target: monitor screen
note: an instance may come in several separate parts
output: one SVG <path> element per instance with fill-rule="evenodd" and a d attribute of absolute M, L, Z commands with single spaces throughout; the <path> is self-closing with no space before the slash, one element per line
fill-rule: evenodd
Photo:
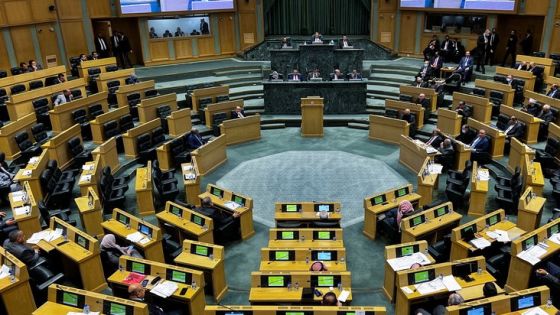
<path fill-rule="evenodd" d="M 172 205 L 171 204 L 170 212 L 175 215 L 179 217 L 182 217 L 182 209 L 176 206 Z"/>
<path fill-rule="evenodd" d="M 408 187 L 403 187 L 405 188 L 401 188 L 397 190 L 396 191 L 395 193 L 396 197 L 401 197 L 406 195 L 410 192 L 408 192 Z"/>
<path fill-rule="evenodd" d="M 289 261 L 290 256 L 290 252 L 288 251 L 275 251 L 274 254 L 274 260 L 277 261 Z"/>
<path fill-rule="evenodd" d="M 400 0 L 400 7 L 404 9 L 429 9 L 462 10 L 473 10 L 496 11 L 513 12 L 516 8 L 516 0 L 444 0 Z"/>
<path fill-rule="evenodd" d="M 326 261 L 333 261 L 337 260 L 337 251 L 313 251 L 312 254 L 312 258 L 313 260 Z"/>
<path fill-rule="evenodd" d="M 142 274 L 146 274 L 146 265 L 142 263 L 132 261 L 130 271 Z"/>
<path fill-rule="evenodd" d="M 205 222 L 205 219 L 202 217 L 195 214 L 192 214 L 191 217 L 191 221 L 195 224 L 200 226 L 204 226 Z"/>
<path fill-rule="evenodd" d="M 511 307 L 512 311 L 516 311 L 533 307 L 540 305 L 541 305 L 541 297 L 540 292 L 536 292 L 530 294 L 519 296 L 512 298 L 511 303 Z"/>
<path fill-rule="evenodd" d="M 133 313 L 133 307 L 129 305 L 126 305 L 110 301 L 103 301 L 104 305 L 103 306 L 103 313 L 107 315 L 132 315 Z"/>
<path fill-rule="evenodd" d="M 433 269 L 428 269 L 430 270 L 421 271 L 410 273 L 408 275 L 408 282 L 410 285 L 417 284 L 430 281 L 435 278 L 435 270 Z"/>
<path fill-rule="evenodd" d="M 194 245 L 195 253 L 197 255 L 203 256 L 207 256 L 209 255 L 208 252 L 209 247 L 205 246 L 198 245 Z"/>
<path fill-rule="evenodd" d="M 216 187 L 212 187 L 211 190 L 211 194 L 217 197 L 222 198 L 223 198 L 223 194 L 224 194 L 223 190 L 220 189 Z"/>
<path fill-rule="evenodd" d="M 486 219 L 486 223 L 489 227 L 490 226 L 494 225 L 499 222 L 500 215 L 498 214 L 496 214 Z"/>
<path fill-rule="evenodd" d="M 299 209 L 300 205 L 296 204 L 284 204 L 282 209 L 284 213 L 285 212 L 299 212 Z"/>
<path fill-rule="evenodd" d="M 419 251 L 419 246 L 417 245 L 412 245 L 408 246 L 404 246 L 397 249 L 397 257 L 400 257 L 412 255 L 414 253 Z"/>
<path fill-rule="evenodd" d="M 484 315 L 486 314 L 484 306 L 475 306 L 477 307 L 473 307 L 467 310 L 467 315 Z"/>
<path fill-rule="evenodd" d="M 312 315 L 313 313 L 314 312 L 304 311 L 279 311 L 278 310 L 277 315 Z"/>
<path fill-rule="evenodd" d="M 139 223 L 138 227 L 138 231 L 143 234 L 149 236 L 151 236 L 152 233 L 152 229 L 146 225 L 141 223 Z"/>
<path fill-rule="evenodd" d="M 452 274 L 457 277 L 464 278 L 462 279 L 467 279 L 470 274 L 478 269 L 478 264 L 475 262 L 468 262 L 466 263 L 462 263 L 456 264 L 452 266 Z"/>
<path fill-rule="evenodd" d="M 315 212 L 332 212 L 334 209 L 334 205 L 332 204 L 315 204 L 314 207 Z"/>
<path fill-rule="evenodd" d="M 371 199 L 371 202 L 373 206 L 378 205 L 383 203 L 386 202 L 386 196 L 384 195 L 379 195 L 381 196 L 376 196 Z"/>
<path fill-rule="evenodd" d="M 242 197 L 236 195 L 232 195 L 232 201 L 242 206 L 245 206 L 246 199 Z"/>
<path fill-rule="evenodd" d="M 425 216 L 422 214 L 414 217 L 409 220 L 410 224 L 410 227 L 415 227 L 425 222 Z"/>
<path fill-rule="evenodd" d="M 331 240 L 334 234 L 334 232 L 330 231 L 314 231 L 314 239 L 317 240 Z"/>
<path fill-rule="evenodd" d="M 525 250 L 531 247 L 536 245 L 538 242 L 538 235 L 534 235 L 530 237 L 523 241 L 522 242 L 522 249 Z"/>
<path fill-rule="evenodd" d="M 449 211 L 448 207 L 446 206 L 442 206 L 444 207 L 437 208 L 435 212 L 434 213 L 436 218 L 440 217 L 448 213 Z"/>
<path fill-rule="evenodd" d="M 277 231 L 277 239 L 284 240 L 293 240 L 298 239 L 299 236 L 299 232 L 297 231 Z"/>
<path fill-rule="evenodd" d="M 317 283 L 319 287 L 333 287 L 335 286 L 334 281 L 334 276 L 318 276 L 317 279 Z"/>
<path fill-rule="evenodd" d="M 560 232 L 560 224 L 556 224 L 548 228 L 547 233 L 548 237 L 550 237 L 555 234 Z"/>
<path fill-rule="evenodd" d="M 88 249 L 89 245 L 89 240 L 86 238 L 78 234 L 75 234 L 75 243 L 76 243 L 80 246 L 85 249 Z"/>
<path fill-rule="evenodd" d="M 464 241 L 468 241 L 467 242 L 471 240 L 475 237 L 475 233 L 477 232 L 476 224 L 472 224 L 466 227 L 461 230 L 461 237 Z"/>
<path fill-rule="evenodd" d="M 268 276 L 267 279 L 267 286 L 270 287 L 284 287 L 285 285 L 285 277 L 283 276 Z"/>
<path fill-rule="evenodd" d="M 169 280 L 180 283 L 185 284 L 191 284 L 192 282 L 192 274 L 181 271 L 169 269 L 167 269 L 166 272 L 166 279 Z"/>
<path fill-rule="evenodd" d="M 173 12 L 180 12 L 187 13 L 205 11 L 234 10 L 234 0 L 212 0 L 208 1 L 198 0 L 120 0 L 120 11 L 122 15 L 153 14 Z"/>
<path fill-rule="evenodd" d="M 77 307 L 79 306 L 78 301 L 78 295 L 73 293 L 67 292 L 63 292 L 62 295 L 62 304 L 70 306 Z"/>
<path fill-rule="evenodd" d="M 117 213 L 117 220 L 121 223 L 126 225 L 130 223 L 130 218 L 127 216 L 121 213 Z"/>

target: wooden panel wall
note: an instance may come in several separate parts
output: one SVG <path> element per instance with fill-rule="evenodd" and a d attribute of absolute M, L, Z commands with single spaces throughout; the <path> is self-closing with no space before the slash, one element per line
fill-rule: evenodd
<path fill-rule="evenodd" d="M 215 55 L 214 44 L 214 38 L 211 36 L 204 36 L 198 38 L 198 50 L 199 54 L 197 54 L 201 57 L 206 57 Z"/>
<path fill-rule="evenodd" d="M 551 41 L 549 49 L 550 52 L 560 54 L 560 3 L 557 7 L 555 14 L 554 24 L 552 32 Z"/>
<path fill-rule="evenodd" d="M 88 11 L 90 18 L 97 18 L 110 17 L 111 15 L 111 5 L 110 1 L 92 0 L 87 0 Z"/>
<path fill-rule="evenodd" d="M 192 40 L 188 38 L 184 38 L 186 39 L 174 40 L 175 49 L 175 53 L 176 59 L 186 59 L 191 58 L 193 57 L 192 48 Z"/>
<path fill-rule="evenodd" d="M 88 48 L 87 44 L 85 40 L 75 40 L 85 37 L 84 26 L 82 20 L 70 20 L 68 21 L 61 21 L 61 26 L 62 34 L 65 40 L 64 43 L 67 56 L 70 58 L 70 56 L 78 56 L 82 53 L 88 53 Z"/>
<path fill-rule="evenodd" d="M 57 35 L 54 29 L 54 23 L 48 23 L 44 24 L 36 25 L 37 35 L 40 47 L 41 55 L 43 59 L 39 63 L 46 67 L 45 57 L 51 55 L 56 55 L 58 60 L 59 64 L 62 64 L 61 59 L 61 54 L 59 50 L 58 45 Z"/>
<path fill-rule="evenodd" d="M 409 36 L 400 37 L 399 42 L 399 49 L 401 53 L 406 54 L 414 54 L 416 45 L 416 36 L 414 36 L 417 24 L 417 16 L 416 12 L 402 12 L 401 16 L 400 25 L 400 30 L 408 30 Z"/>
<path fill-rule="evenodd" d="M 221 54 L 233 54 L 235 51 L 235 36 L 234 13 L 222 13 L 218 15 L 219 30 L 220 44 Z"/>
<path fill-rule="evenodd" d="M 31 40 L 31 29 L 27 26 L 18 26 L 10 28 L 10 33 L 12 40 L 17 60 L 19 66 L 19 62 L 26 62 L 31 59 L 35 59 L 35 52 L 33 44 Z"/>
<path fill-rule="evenodd" d="M 524 0 L 525 2 L 525 8 L 524 12 L 520 12 L 520 13 L 530 15 L 546 15 L 549 7 L 549 1 L 547 0 Z"/>
<path fill-rule="evenodd" d="M 378 25 L 378 32 L 377 37 L 380 44 L 390 49 L 394 49 L 396 22 L 400 23 L 400 21 L 396 21 L 397 12 L 398 4 L 398 0 L 389 0 L 385 1 L 378 1 L 379 18 Z M 413 35 L 409 32 L 408 36 Z"/>
<path fill-rule="evenodd" d="M 256 0 L 237 0 L 237 6 L 239 17 L 239 23 L 240 45 L 242 50 L 255 45 L 258 41 L 257 36 L 257 29 Z"/>
<path fill-rule="evenodd" d="M 6 48 L 5 42 L 2 38 L 2 40 L 0 40 L 0 69 L 10 72 L 7 70 L 11 68 Z"/>

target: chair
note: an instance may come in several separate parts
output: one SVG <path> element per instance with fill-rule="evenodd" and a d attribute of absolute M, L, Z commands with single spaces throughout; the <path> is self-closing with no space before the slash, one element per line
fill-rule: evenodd
<path fill-rule="evenodd" d="M 55 208 L 59 207 L 64 208 L 68 207 L 69 204 L 72 199 L 73 182 L 64 182 L 58 183 L 53 175 L 53 170 L 49 168 L 45 168 L 41 173 L 39 178 L 42 190 L 45 197 L 43 199 L 48 208 Z"/>
<path fill-rule="evenodd" d="M 138 118 L 138 107 L 137 109 L 138 103 L 139 105 L 141 101 L 141 97 L 140 93 L 133 93 L 129 95 L 127 95 L 127 101 L 130 108 L 130 113 L 131 113 L 133 117 Z"/>
<path fill-rule="evenodd" d="M 448 262 L 450 257 L 451 245 L 451 233 L 443 236 L 442 240 L 436 242 L 428 247 L 428 252 L 436 261 L 436 263 Z"/>
<path fill-rule="evenodd" d="M 42 199 L 38 204 L 38 208 L 43 222 L 43 226 L 49 227 L 51 217 L 56 217 L 74 226 L 76 225 L 76 220 L 70 220 L 71 209 L 63 209 L 49 210 L 47 206 Z"/>
<path fill-rule="evenodd" d="M 398 119 L 399 115 L 399 114 L 398 110 L 389 109 L 385 109 L 385 115 L 386 117 Z"/>
<path fill-rule="evenodd" d="M 162 182 L 166 182 L 170 181 L 175 180 L 175 170 L 171 170 L 164 172 L 160 169 L 159 162 L 158 160 L 153 160 L 152 163 L 152 171 L 155 175 L 153 176 L 157 176 Z"/>
<path fill-rule="evenodd" d="M 516 214 L 518 207 L 518 202 L 522 192 L 523 184 L 522 176 L 516 171 L 509 181 L 506 177 L 503 182 L 502 180 L 503 185 L 496 183 L 495 188 L 497 194 L 496 199 L 499 204 L 508 213 Z"/>
<path fill-rule="evenodd" d="M 90 126 L 90 124 L 86 110 L 87 109 L 81 108 L 72 112 L 71 115 L 74 123 L 80 124 L 82 137 L 85 140 L 91 140 L 92 138 L 92 134 Z"/>
<path fill-rule="evenodd" d="M 74 100 L 82 98 L 83 94 L 82 96 L 82 91 L 79 89 L 73 89 L 75 90 L 71 90 L 71 92 L 73 99 Z"/>
<path fill-rule="evenodd" d="M 11 74 L 14 75 L 18 75 L 22 73 L 22 69 L 19 67 L 14 67 L 10 69 Z"/>
<path fill-rule="evenodd" d="M 139 156 L 139 162 L 146 165 L 147 161 L 156 159 L 156 152 L 154 148 L 152 146 L 152 141 L 150 135 L 151 134 L 146 133 L 139 135 L 137 138 L 137 148 Z"/>
<path fill-rule="evenodd" d="M 73 157 L 74 163 L 74 165 L 78 167 L 79 168 L 88 161 L 91 161 L 92 159 L 91 151 L 85 150 L 83 146 L 79 137 L 73 137 L 68 141 L 68 145 Z"/>
<path fill-rule="evenodd" d="M 185 144 L 185 143 L 184 139 L 180 138 L 176 138 L 171 142 L 170 146 L 171 156 L 173 157 L 174 165 L 176 166 L 180 166 L 180 164 L 190 162 L 190 151 Z"/>
<path fill-rule="evenodd" d="M 38 80 L 34 81 L 29 82 L 29 90 L 34 90 L 40 88 L 42 88 L 44 85 L 42 81 Z"/>
<path fill-rule="evenodd" d="M 452 203 L 455 209 L 461 209 L 465 206 L 465 196 L 467 188 L 469 184 L 471 175 L 471 171 L 469 171 L 464 179 L 460 180 L 455 180 L 448 178 L 446 186 L 445 193 L 447 197 Z"/>
<path fill-rule="evenodd" d="M 31 157 L 40 155 L 42 151 L 41 147 L 37 145 L 33 145 L 29 138 L 27 131 L 21 131 L 15 135 L 14 139 L 19 149 L 20 149 L 22 158 L 26 161 Z"/>
<path fill-rule="evenodd" d="M 109 65 L 105 67 L 106 72 L 113 72 L 118 71 L 118 66 L 114 65 Z"/>
<path fill-rule="evenodd" d="M 162 127 L 158 127 L 152 130 L 152 144 L 155 148 L 164 142 L 165 142 L 165 135 L 164 131 Z"/>
<path fill-rule="evenodd" d="M 106 83 L 107 84 L 108 92 L 108 101 L 109 105 L 116 105 L 117 103 L 116 92 L 118 89 L 120 85 L 120 81 L 117 80 L 113 80 Z"/>
<path fill-rule="evenodd" d="M 80 171 L 79 169 L 70 169 L 65 171 L 61 171 L 58 167 L 58 162 L 55 160 L 49 160 L 46 168 L 51 169 L 53 178 L 58 182 L 56 183 L 70 183 L 74 184 L 76 180 L 76 176 L 79 175 Z"/>
<path fill-rule="evenodd" d="M 145 97 L 148 98 L 154 97 L 158 95 L 158 91 L 155 89 L 149 89 L 151 90 L 146 90 L 144 93 Z"/>
<path fill-rule="evenodd" d="M 25 85 L 21 84 L 18 84 L 16 85 L 10 87 L 11 93 L 11 95 L 15 95 L 26 91 L 26 89 Z"/>
<path fill-rule="evenodd" d="M 108 139 L 114 136 L 116 136 L 120 135 L 120 132 L 118 124 L 114 119 L 103 124 L 103 137 L 104 139 Z"/>
<path fill-rule="evenodd" d="M 277 222 L 276 223 L 276 227 L 279 228 L 300 228 L 304 226 L 301 221 L 279 221 Z"/>
<path fill-rule="evenodd" d="M 110 184 L 113 189 L 123 189 L 126 191 L 128 190 L 128 186 L 131 176 L 129 175 L 122 176 L 118 177 L 114 177 L 112 174 L 111 167 L 107 166 L 103 168 L 102 172 L 102 176 L 104 176 L 105 180 Z"/>
<path fill-rule="evenodd" d="M 472 167 L 472 161 L 468 160 L 464 162 L 465 163 L 463 171 L 459 172 L 459 171 L 452 170 L 448 170 L 448 179 L 451 179 L 462 180 L 467 177 L 469 176 L 469 172 L 471 171 Z"/>
<path fill-rule="evenodd" d="M 46 302 L 48 293 L 48 287 L 53 284 L 56 283 L 60 284 L 63 283 L 64 277 L 64 273 L 56 273 L 52 271 L 45 266 L 45 260 L 33 266 L 28 266 L 30 281 L 31 286 L 34 299 L 36 304 L 40 305 Z"/>
<path fill-rule="evenodd" d="M 79 66 L 81 62 L 81 58 L 78 56 L 74 57 L 70 57 L 69 60 L 71 67 L 71 72 L 72 76 L 76 77 L 80 77 L 79 76 L 78 66 Z"/>
<path fill-rule="evenodd" d="M 168 132 L 168 123 L 166 118 L 171 115 L 171 110 L 170 106 L 166 105 L 162 106 L 161 106 L 156 109 L 157 116 L 160 118 L 162 127 L 167 134 Z"/>
<path fill-rule="evenodd" d="M 230 99 L 229 95 L 221 95 L 216 97 L 216 102 L 221 102 L 226 101 Z"/>
<path fill-rule="evenodd" d="M 474 95 L 481 96 L 485 96 L 486 91 L 484 90 L 486 89 L 480 88 L 474 88 L 472 92 L 473 92 Z"/>
<path fill-rule="evenodd" d="M 551 175 L 558 167 L 556 163 L 556 157 L 560 149 L 560 141 L 552 137 L 548 137 L 544 150 L 540 149 L 536 149 L 535 161 L 540 163 L 542 167 L 544 174 L 550 177 Z"/>
<path fill-rule="evenodd" d="M 500 112 L 500 106 L 503 102 L 504 98 L 504 94 L 503 92 L 495 91 L 491 91 L 489 95 L 489 99 L 492 104 L 492 116 L 498 116 Z"/>
<path fill-rule="evenodd" d="M 0 104 L 4 104 L 9 98 L 9 95 L 8 97 L 7 92 L 5 88 L 0 88 Z"/>
<path fill-rule="evenodd" d="M 104 113 L 103 109 L 101 104 L 93 104 L 95 105 L 90 105 L 88 108 L 89 116 L 90 114 L 91 119 L 95 119 L 98 116 Z"/>
<path fill-rule="evenodd" d="M 49 138 L 45 127 L 43 123 L 37 123 L 31 127 L 31 131 L 36 143 L 40 145 L 46 142 Z"/>
<path fill-rule="evenodd" d="M 45 87 L 52 86 L 60 83 L 60 82 L 57 76 L 53 76 L 45 78 Z"/>
<path fill-rule="evenodd" d="M 504 114 L 499 114 L 498 117 L 496 125 L 498 129 L 502 130 L 503 131 L 507 129 L 510 118 L 510 117 Z"/>
<path fill-rule="evenodd" d="M 174 201 L 177 196 L 179 192 L 178 187 L 178 182 L 176 178 L 174 178 L 165 182 L 161 179 L 161 174 L 152 174 L 153 180 L 157 190 L 159 197 L 157 200 L 162 204 L 164 204 L 168 201 Z"/>
<path fill-rule="evenodd" d="M 496 280 L 498 286 L 503 287 L 507 281 L 508 273 L 511 257 L 509 253 L 499 253 L 491 257 L 486 260 L 486 266 L 487 270 Z"/>
<path fill-rule="evenodd" d="M 49 113 L 50 109 L 48 105 L 49 103 L 48 99 L 46 98 L 43 98 L 32 101 L 32 104 L 36 115 L 37 121 L 43 123 L 48 130 L 52 129 Z"/>
<path fill-rule="evenodd" d="M 96 79 L 99 75 L 101 73 L 101 69 L 96 67 L 97 68 L 89 68 L 88 71 L 88 76 L 90 80 L 92 79 Z"/>
<path fill-rule="evenodd" d="M 126 199 L 125 195 L 126 189 L 123 187 L 113 187 L 111 179 L 104 174 L 102 174 L 100 184 L 104 213 L 112 213 L 113 209 L 117 207 L 120 208 L 124 208 L 124 203 Z"/>
<path fill-rule="evenodd" d="M 535 57 L 545 58 L 546 54 L 545 52 L 539 51 L 535 51 L 537 52 L 534 52 L 531 54 Z"/>
<path fill-rule="evenodd" d="M 399 99 L 400 101 L 409 102 L 413 102 L 413 97 L 409 95 L 401 95 L 403 94 L 399 95 Z"/>
<path fill-rule="evenodd" d="M 7 77 L 8 74 L 7 71 L 3 70 L 0 70 L 0 78 L 4 78 Z"/>
<path fill-rule="evenodd" d="M 497 176 L 496 179 L 495 185 L 498 186 L 496 189 L 506 189 L 503 187 L 499 187 L 502 186 L 506 186 L 510 187 L 521 175 L 521 171 L 519 166 L 517 166 L 514 171 L 513 175 L 508 177 L 504 176 Z"/>
<path fill-rule="evenodd" d="M 495 75 L 493 78 L 494 81 L 499 82 L 505 84 L 507 84 L 507 80 L 505 76 L 501 75 Z"/>

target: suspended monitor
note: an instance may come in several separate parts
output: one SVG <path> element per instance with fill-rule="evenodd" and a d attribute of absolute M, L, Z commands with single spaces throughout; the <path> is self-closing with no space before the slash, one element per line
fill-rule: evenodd
<path fill-rule="evenodd" d="M 103 302 L 103 314 L 110 315 L 133 315 L 133 306 L 129 305 L 121 304 L 116 302 L 105 300 Z"/>
<path fill-rule="evenodd" d="M 514 12 L 516 9 L 516 0 L 400 0 L 400 7 L 404 9 L 428 9 L 463 10 L 482 10 L 487 11 L 510 12 Z"/>
<path fill-rule="evenodd" d="M 265 276 L 261 276 L 261 287 L 285 287 L 290 281 L 291 277 L 288 275 L 267 275 Z"/>
<path fill-rule="evenodd" d="M 88 249 L 89 247 L 89 240 L 86 238 L 76 233 L 75 236 L 75 243 L 76 243 L 80 246 L 85 249 Z"/>
<path fill-rule="evenodd" d="M 122 15 L 143 15 L 163 13 L 181 13 L 217 11 L 229 11 L 234 9 L 234 0 L 120 0 L 120 11 Z"/>
<path fill-rule="evenodd" d="M 213 254 L 213 248 L 211 247 L 195 244 L 192 244 L 191 247 L 191 253 L 196 255 L 203 256 L 207 257 Z"/>
<path fill-rule="evenodd" d="M 335 261 L 338 259 L 337 256 L 337 251 L 335 250 L 326 250 L 324 251 L 312 251 L 312 260 L 317 261 Z"/>
<path fill-rule="evenodd" d="M 404 246 L 396 249 L 396 254 L 397 258 L 405 256 L 408 256 L 420 251 L 419 249 L 419 245 L 417 244 L 414 245 Z"/>
<path fill-rule="evenodd" d="M 534 235 L 530 237 L 523 241 L 522 242 L 522 249 L 525 250 L 526 250 L 538 244 L 538 235 Z"/>
<path fill-rule="evenodd" d="M 272 261 L 294 261 L 295 259 L 295 253 L 294 251 L 286 250 L 274 250 L 269 252 L 269 260 Z"/>
<path fill-rule="evenodd" d="M 541 297 L 540 292 L 535 292 L 537 293 L 531 293 L 531 294 L 514 297 L 511 300 L 511 309 L 512 311 L 516 311 L 525 309 L 538 306 L 541 305 Z"/>
<path fill-rule="evenodd" d="M 299 231 L 277 231 L 277 239 L 280 240 L 295 240 L 299 238 Z"/>
<path fill-rule="evenodd" d="M 139 262 L 128 260 L 127 263 L 127 270 L 133 272 L 146 275 L 150 273 L 150 265 Z"/>
<path fill-rule="evenodd" d="M 459 277 L 468 282 L 472 281 L 472 279 L 470 275 L 478 270 L 478 265 L 476 261 L 474 262 L 469 262 L 456 264 L 452 266 L 452 274 L 457 277 Z"/>
<path fill-rule="evenodd" d="M 460 315 L 491 315 L 492 313 L 491 303 L 487 303 L 489 304 L 486 304 L 465 309 L 460 310 Z"/>
<path fill-rule="evenodd" d="M 376 196 L 370 199 L 371 204 L 374 206 L 382 204 L 386 202 L 386 196 L 384 195 L 378 195 L 380 196 Z"/>
<path fill-rule="evenodd" d="M 408 281 L 409 285 L 417 284 L 427 282 L 433 280 L 435 277 L 435 272 L 434 268 L 429 270 L 421 271 L 410 273 L 408 275 Z"/>
<path fill-rule="evenodd" d="M 300 212 L 301 210 L 301 205 L 299 204 L 283 204 L 282 207 L 282 212 Z"/>
<path fill-rule="evenodd" d="M 138 227 L 138 231 L 143 234 L 147 236 L 151 236 L 152 234 L 152 228 L 151 228 L 145 224 L 139 223 Z"/>

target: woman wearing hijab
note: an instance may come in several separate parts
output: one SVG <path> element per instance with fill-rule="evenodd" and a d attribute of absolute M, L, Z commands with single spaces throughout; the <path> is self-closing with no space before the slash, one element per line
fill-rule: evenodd
<path fill-rule="evenodd" d="M 107 234 L 102 238 L 100 246 L 101 250 L 107 253 L 107 257 L 110 263 L 118 268 L 119 262 L 119 256 L 125 255 L 140 258 L 144 257 L 135 249 L 131 246 L 127 247 L 123 247 L 117 244 L 115 236 L 112 234 Z"/>
<path fill-rule="evenodd" d="M 413 212 L 414 212 L 414 208 L 412 204 L 407 200 L 405 200 L 400 202 L 398 208 L 388 211 L 386 215 L 386 221 L 387 219 L 389 224 L 394 225 L 400 232 L 400 227 L 402 219 L 407 215 Z"/>

